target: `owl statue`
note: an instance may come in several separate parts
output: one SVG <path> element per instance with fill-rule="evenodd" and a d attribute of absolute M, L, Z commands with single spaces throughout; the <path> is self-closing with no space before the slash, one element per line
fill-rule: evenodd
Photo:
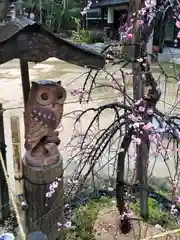
<path fill-rule="evenodd" d="M 63 112 L 63 107 L 66 97 L 66 93 L 65 89 L 61 86 L 61 82 L 57 82 L 42 80 L 38 82 L 32 82 L 32 86 L 30 91 L 29 98 L 28 102 L 25 108 L 25 112 L 24 116 L 25 122 L 25 147 L 26 151 L 31 152 L 31 156 L 41 156 L 48 151 L 46 146 L 49 144 L 56 144 L 56 147 L 60 142 L 58 138 L 58 133 L 55 131 L 61 120 Z"/>

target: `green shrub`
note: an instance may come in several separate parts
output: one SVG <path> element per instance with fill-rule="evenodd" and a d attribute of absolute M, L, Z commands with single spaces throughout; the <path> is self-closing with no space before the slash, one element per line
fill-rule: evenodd
<path fill-rule="evenodd" d="M 89 31 L 84 29 L 81 29 L 79 32 L 73 31 L 72 36 L 73 43 L 74 42 L 79 44 L 84 43 L 89 44 L 93 43 L 91 36 Z"/>
<path fill-rule="evenodd" d="M 68 9 L 65 9 L 62 15 L 61 20 L 61 27 L 64 29 L 72 30 L 76 29 L 76 25 L 75 18 L 79 17 L 79 13 L 75 11 L 72 11 Z"/>
<path fill-rule="evenodd" d="M 177 217 L 176 217 L 168 212 L 162 211 L 157 201 L 151 198 L 148 199 L 149 212 L 149 216 L 148 223 L 152 225 L 154 225 L 158 224 L 165 228 L 172 229 L 178 228 L 177 227 Z M 138 200 L 137 203 L 132 206 L 134 212 L 139 213 L 140 211 L 140 203 Z"/>
<path fill-rule="evenodd" d="M 150 185 L 156 189 L 157 190 L 161 190 L 161 191 L 169 193 L 172 192 L 172 185 L 167 177 L 163 178 L 151 177 L 149 181 Z"/>
<path fill-rule="evenodd" d="M 101 32 L 95 31 L 91 31 L 83 29 L 82 28 L 79 32 L 75 31 L 73 31 L 73 35 L 72 38 L 73 42 L 81 44 L 82 43 L 90 44 L 99 42 L 103 42 L 103 34 Z"/>
<path fill-rule="evenodd" d="M 80 207 L 74 214 L 73 217 L 73 221 L 76 229 L 67 231 L 67 235 L 66 239 L 69 240 L 95 240 L 94 234 L 93 232 L 94 224 L 97 218 L 99 212 L 102 208 L 110 205 L 112 201 L 110 198 L 104 198 L 103 197 L 97 200 L 93 200 L 91 201 L 85 206 Z"/>

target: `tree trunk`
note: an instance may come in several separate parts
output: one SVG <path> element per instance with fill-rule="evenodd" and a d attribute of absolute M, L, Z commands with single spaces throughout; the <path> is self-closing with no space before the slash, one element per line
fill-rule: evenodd
<path fill-rule="evenodd" d="M 8 11 L 8 8 L 10 4 L 10 1 L 8 0 L 0 0 L 0 22 L 3 22 L 1 21 L 6 20 L 7 15 Z"/>

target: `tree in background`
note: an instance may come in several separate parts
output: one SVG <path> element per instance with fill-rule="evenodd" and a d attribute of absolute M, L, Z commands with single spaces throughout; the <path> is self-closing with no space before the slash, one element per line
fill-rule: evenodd
<path fill-rule="evenodd" d="M 42 15 L 42 25 L 46 28 L 56 33 L 60 31 L 61 27 L 62 29 L 71 30 L 76 29 L 76 24 L 74 19 L 80 17 L 80 9 L 82 5 L 83 7 L 84 1 L 78 0 L 73 0 L 69 1 L 67 0 L 63 1 L 55 0 L 56 1 L 52 0 L 49 1 L 45 0 L 39 1 L 41 0 L 24 0 L 24 7 L 25 7 L 28 14 L 33 13 L 35 14 L 35 19 L 38 23 L 40 20 L 40 15 Z"/>

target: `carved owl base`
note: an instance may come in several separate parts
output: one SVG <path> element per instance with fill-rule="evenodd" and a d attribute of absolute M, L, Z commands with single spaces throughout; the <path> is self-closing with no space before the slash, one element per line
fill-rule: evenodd
<path fill-rule="evenodd" d="M 49 166 L 55 164 L 59 161 L 60 157 L 60 153 L 57 146 L 53 143 L 49 143 L 44 145 L 47 151 L 46 154 L 40 155 L 38 156 L 33 154 L 33 150 L 27 151 L 26 150 L 25 155 L 24 157 L 27 164 L 34 167 L 44 167 Z"/>

